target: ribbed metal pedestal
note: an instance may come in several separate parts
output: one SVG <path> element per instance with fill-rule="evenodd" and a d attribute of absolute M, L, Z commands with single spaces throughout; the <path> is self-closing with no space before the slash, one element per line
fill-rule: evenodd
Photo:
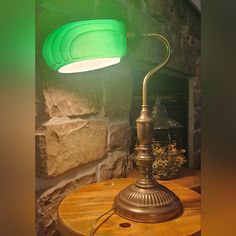
<path fill-rule="evenodd" d="M 141 222 L 161 222 L 170 220 L 180 215 L 182 211 L 182 206 L 180 201 L 178 197 L 171 191 L 162 185 L 158 184 L 153 188 L 145 189 L 137 187 L 136 184 L 129 185 L 118 194 L 115 198 L 114 202 L 114 206 L 116 213 L 122 217 L 126 218 L 130 220 Z"/>

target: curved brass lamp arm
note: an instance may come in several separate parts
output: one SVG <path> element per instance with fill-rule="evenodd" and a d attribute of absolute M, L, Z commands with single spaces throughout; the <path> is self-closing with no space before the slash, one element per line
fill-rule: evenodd
<path fill-rule="evenodd" d="M 143 91 L 142 102 L 142 106 L 147 106 L 147 84 L 148 80 L 151 76 L 153 74 L 158 70 L 164 66 L 169 60 L 171 55 L 171 51 L 169 42 L 168 41 L 164 36 L 157 34 L 152 34 L 146 33 L 148 34 L 143 34 L 144 37 L 151 37 L 159 39 L 164 43 L 167 51 L 167 56 L 163 62 L 162 62 L 158 65 L 149 71 L 144 78 L 143 83 Z"/>

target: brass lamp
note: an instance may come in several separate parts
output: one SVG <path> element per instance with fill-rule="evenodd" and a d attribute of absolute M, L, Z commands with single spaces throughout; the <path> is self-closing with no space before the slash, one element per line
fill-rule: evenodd
<path fill-rule="evenodd" d="M 126 34 L 125 28 L 122 22 L 115 20 L 89 20 L 70 23 L 63 26 L 51 33 L 45 41 L 43 47 L 43 55 L 47 63 L 52 69 L 57 70 L 61 73 L 75 73 L 103 68 L 109 66 L 119 63 L 121 58 L 127 53 L 126 37 L 136 37 L 132 33 Z M 155 159 L 152 149 L 152 144 L 154 128 L 154 123 L 149 111 L 147 100 L 147 82 L 151 76 L 168 62 L 171 54 L 170 50 L 170 46 L 166 38 L 158 34 L 143 34 L 143 38 L 155 38 L 161 40 L 164 44 L 167 51 L 167 55 L 164 61 L 148 72 L 143 81 L 142 108 L 140 117 L 136 120 L 137 124 L 137 133 L 139 142 L 137 162 L 139 169 L 139 177 L 135 183 L 126 187 L 114 198 L 114 209 L 120 216 L 134 221 L 143 222 L 160 222 L 169 220 L 178 216 L 182 211 L 182 206 L 178 197 L 171 191 L 156 181 L 152 174 L 152 165 Z"/>

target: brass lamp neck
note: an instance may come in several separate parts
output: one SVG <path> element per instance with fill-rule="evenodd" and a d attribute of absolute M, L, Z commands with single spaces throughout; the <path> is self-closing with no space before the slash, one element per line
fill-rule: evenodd
<path fill-rule="evenodd" d="M 147 83 L 149 79 L 152 75 L 153 74 L 158 70 L 164 66 L 169 60 L 171 55 L 171 51 L 169 42 L 168 41 L 164 36 L 157 34 L 150 34 L 146 33 L 148 34 L 143 34 L 143 37 L 148 37 L 155 38 L 161 40 L 164 44 L 166 48 L 167 52 L 167 56 L 166 56 L 165 60 L 164 60 L 158 65 L 149 71 L 144 78 L 143 83 L 143 91 L 142 102 L 142 106 L 147 106 Z"/>

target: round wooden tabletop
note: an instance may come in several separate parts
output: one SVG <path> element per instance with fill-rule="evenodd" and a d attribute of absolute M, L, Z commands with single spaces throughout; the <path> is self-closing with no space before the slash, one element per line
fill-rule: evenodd
<path fill-rule="evenodd" d="M 166 222 L 158 223 L 141 223 L 130 221 L 119 216 L 112 211 L 97 222 L 94 233 L 95 236 L 131 236 L 135 235 L 150 236 L 154 235 L 163 236 L 180 236 L 195 235 L 200 232 L 200 202 L 201 198 L 199 194 L 190 189 L 177 184 L 163 181 L 159 181 L 159 182 L 174 192 L 180 199 L 184 209 L 182 215 L 175 219 Z M 125 179 L 116 179 L 108 180 L 98 183 L 86 185 L 76 190 L 67 196 L 61 203 L 58 210 L 58 227 L 61 234 L 63 236 L 89 235 L 91 227 L 96 219 L 105 212 L 112 208 L 114 197 L 124 188 L 128 185 L 133 183 L 136 179 L 127 178 Z"/>

